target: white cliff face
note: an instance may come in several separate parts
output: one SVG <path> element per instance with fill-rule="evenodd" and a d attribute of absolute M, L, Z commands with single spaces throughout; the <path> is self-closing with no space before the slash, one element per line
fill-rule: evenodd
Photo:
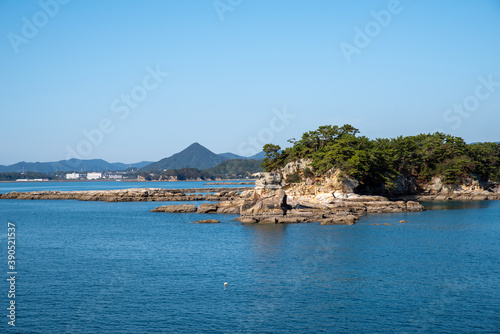
<path fill-rule="evenodd" d="M 279 173 L 263 172 L 259 172 L 261 173 L 256 173 L 252 175 L 259 177 L 258 178 L 255 182 L 255 189 L 259 189 L 272 190 L 280 189 L 282 188 L 281 183 L 281 177 Z"/>
<path fill-rule="evenodd" d="M 305 180 L 306 182 L 288 184 L 284 186 L 284 189 L 288 195 L 296 198 L 301 197 L 307 198 L 313 200 L 318 203 L 328 203 L 338 199 L 344 199 L 358 196 L 354 193 L 354 189 L 359 186 L 359 182 L 343 174 L 340 170 L 332 168 L 328 171 L 319 177 L 309 178 Z M 284 169 L 283 175 L 288 175 L 302 171 L 306 168 L 313 170 L 309 165 L 310 161 L 303 160 L 287 164 Z"/>
<path fill-rule="evenodd" d="M 314 169 L 309 165 L 312 163 L 312 159 L 298 159 L 298 160 L 291 162 L 288 163 L 282 168 L 281 173 L 283 180 L 286 180 L 288 176 L 289 176 L 298 172 L 302 172 L 307 168 L 309 168 L 314 173 Z"/>
<path fill-rule="evenodd" d="M 340 196 L 344 196 L 350 194 L 354 194 L 354 189 L 360 185 L 358 181 L 343 174 L 340 170 L 332 168 L 328 171 L 322 176 L 321 184 L 320 188 L 324 189 L 328 191 L 333 191 L 336 195 Z"/>
<path fill-rule="evenodd" d="M 487 192 L 485 185 L 479 181 L 471 178 L 467 178 L 463 179 L 461 184 L 456 185 L 452 184 L 444 184 L 441 177 L 433 177 L 431 181 L 424 189 L 425 192 L 431 194 L 439 194 L 448 195 L 462 193 L 478 193 Z"/>

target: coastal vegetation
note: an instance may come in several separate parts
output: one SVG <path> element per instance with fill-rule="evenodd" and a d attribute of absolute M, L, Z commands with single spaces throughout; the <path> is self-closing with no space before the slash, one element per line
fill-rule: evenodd
<path fill-rule="evenodd" d="M 24 173 L 16 172 L 10 172 L 8 173 L 0 173 L 0 181 L 15 181 L 18 179 L 47 179 L 51 180 L 55 178 L 54 176 L 49 176 L 48 174 L 35 172 L 28 172 Z"/>
<path fill-rule="evenodd" d="M 396 138 L 382 138 L 372 139 L 359 135 L 360 131 L 349 124 L 341 126 L 329 125 L 321 126 L 316 130 L 304 133 L 299 140 L 290 139 L 291 146 L 284 149 L 277 145 L 269 144 L 264 145 L 265 158 L 262 163 L 266 171 L 275 171 L 284 167 L 287 163 L 303 159 L 309 159 L 315 175 L 319 176 L 333 168 L 337 169 L 360 182 L 360 190 L 373 192 L 382 189 L 388 193 L 397 186 L 396 181 L 398 177 L 412 178 L 419 184 L 425 184 L 435 177 L 441 177 L 444 184 L 459 184 L 465 178 L 471 178 L 484 182 L 500 182 L 500 143 L 480 143 L 468 144 L 461 138 L 438 132 L 431 134 L 421 134 L 414 136 L 400 136 Z M 296 177 L 292 177 L 290 181 L 296 181 Z"/>

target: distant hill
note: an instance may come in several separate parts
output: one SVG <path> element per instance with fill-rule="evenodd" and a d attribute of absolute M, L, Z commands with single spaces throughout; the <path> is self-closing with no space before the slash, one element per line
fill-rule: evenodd
<path fill-rule="evenodd" d="M 208 169 L 216 166 L 229 158 L 216 154 L 206 148 L 198 143 L 194 143 L 182 151 L 173 155 L 172 156 L 153 163 L 142 168 L 141 171 L 163 170 L 187 168 Z"/>
<path fill-rule="evenodd" d="M 90 159 L 88 160 L 74 159 L 64 160 L 54 162 L 21 162 L 7 166 L 0 166 L 0 173 L 13 172 L 26 172 L 53 173 L 57 171 L 95 171 L 100 172 L 108 170 L 111 171 L 115 171 L 124 170 L 130 167 L 141 168 L 152 163 L 148 161 L 130 164 L 118 163 L 110 163 L 101 159 Z"/>
<path fill-rule="evenodd" d="M 234 175 L 237 176 L 246 176 L 247 174 L 251 174 L 263 171 L 262 161 L 258 160 L 248 159 L 232 159 L 223 162 L 215 167 L 209 169 L 205 169 L 204 172 L 206 172 L 212 176 L 218 176 L 222 177 Z"/>
<path fill-rule="evenodd" d="M 229 159 L 247 159 L 244 157 L 233 153 L 227 152 L 226 153 L 222 153 L 218 155 L 221 156 L 225 157 Z"/>
<path fill-rule="evenodd" d="M 247 158 L 248 159 L 259 160 L 263 160 L 266 156 L 265 152 L 263 151 L 260 152 L 254 155 Z"/>
<path fill-rule="evenodd" d="M 23 172 L 54 173 L 58 171 L 85 171 L 89 172 L 120 171 L 125 170 L 130 167 L 138 168 L 143 171 L 178 169 L 187 168 L 208 169 L 214 167 L 223 162 L 230 159 L 251 160 L 262 160 L 266 154 L 262 151 L 250 157 L 243 157 L 230 152 L 219 154 L 214 153 L 198 143 L 194 143 L 180 152 L 156 162 L 146 161 L 131 164 L 119 163 L 110 163 L 101 159 L 94 159 L 84 160 L 78 159 L 62 160 L 54 162 L 27 162 L 23 161 L 8 166 L 0 165 L 0 173 Z"/>
<path fill-rule="evenodd" d="M 250 157 L 245 157 L 232 153 L 228 152 L 219 154 L 221 156 L 231 159 L 246 159 L 261 160 L 265 158 L 265 153 L 262 151 Z"/>

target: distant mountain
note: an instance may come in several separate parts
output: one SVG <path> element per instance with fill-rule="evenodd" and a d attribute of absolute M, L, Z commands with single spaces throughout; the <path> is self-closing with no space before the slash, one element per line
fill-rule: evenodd
<path fill-rule="evenodd" d="M 262 151 L 250 157 L 245 157 L 232 153 L 228 152 L 219 154 L 221 156 L 231 159 L 246 159 L 261 160 L 265 158 L 265 153 Z"/>
<path fill-rule="evenodd" d="M 225 158 L 232 159 L 247 159 L 244 157 L 233 153 L 227 152 L 225 153 L 217 154 L 220 156 L 227 157 Z"/>
<path fill-rule="evenodd" d="M 27 172 L 29 171 L 43 173 L 53 173 L 57 171 L 93 171 L 102 172 L 107 170 L 110 171 L 119 171 L 124 170 L 130 167 L 141 168 L 152 163 L 148 161 L 130 164 L 118 163 L 110 163 L 101 159 L 90 159 L 88 160 L 74 159 L 64 160 L 54 162 L 21 162 L 7 166 L 0 166 L 0 172 Z"/>
<path fill-rule="evenodd" d="M 94 159 L 84 160 L 78 159 L 62 160 L 54 162 L 19 162 L 8 166 L 0 165 L 0 173 L 25 172 L 53 173 L 59 171 L 90 171 L 94 172 L 113 171 L 121 171 L 131 167 L 137 168 L 146 171 L 156 170 L 189 168 L 206 169 L 214 167 L 223 162 L 232 159 L 255 160 L 262 160 L 266 154 L 262 151 L 250 157 L 244 157 L 230 152 L 219 154 L 214 153 L 198 143 L 194 143 L 182 151 L 157 162 L 145 161 L 130 164 L 120 163 L 110 163 L 101 159 Z"/>
<path fill-rule="evenodd" d="M 229 159 L 228 158 L 214 153 L 198 143 L 194 143 L 182 151 L 173 155 L 172 156 L 146 166 L 141 169 L 142 171 L 163 170 L 187 168 L 208 169 L 216 166 L 222 162 Z"/>
<path fill-rule="evenodd" d="M 259 160 L 263 160 L 266 156 L 265 152 L 263 151 L 260 152 L 254 155 L 247 158 L 248 159 Z"/>
<path fill-rule="evenodd" d="M 245 175 L 263 171 L 262 161 L 258 160 L 248 159 L 232 159 L 223 162 L 216 166 L 212 168 L 203 170 L 210 175 L 223 177 L 232 175 L 239 176 L 247 176 Z"/>

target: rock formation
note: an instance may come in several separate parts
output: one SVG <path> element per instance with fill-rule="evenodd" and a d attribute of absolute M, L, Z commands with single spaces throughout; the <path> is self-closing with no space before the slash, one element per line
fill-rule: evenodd
<path fill-rule="evenodd" d="M 243 188 L 228 188 L 224 189 L 218 188 L 171 189 L 155 188 L 141 188 L 113 190 L 77 191 L 44 191 L 22 192 L 13 192 L 5 194 L 0 194 L 0 199 L 23 199 L 27 200 L 44 199 L 70 199 L 84 201 L 128 202 L 131 201 L 221 201 L 234 200 L 240 198 L 239 191 L 248 190 L 248 186 Z M 199 192 L 216 192 L 213 194 L 205 194 L 207 195 L 195 194 Z"/>
<path fill-rule="evenodd" d="M 255 182 L 255 188 L 258 189 L 264 189 L 268 190 L 281 189 L 281 177 L 279 173 L 261 172 L 252 175 L 258 178 Z"/>
<path fill-rule="evenodd" d="M 268 190 L 256 189 L 253 194 L 244 200 L 241 209 L 241 217 L 237 218 L 240 222 L 247 223 L 278 223 L 319 222 L 322 224 L 353 224 L 363 216 L 369 213 L 381 213 L 414 212 L 423 211 L 424 209 L 422 205 L 416 202 L 410 201 L 389 201 L 387 198 L 379 196 L 364 196 L 354 195 L 348 198 L 335 198 L 331 197 L 329 200 L 324 200 L 329 197 L 318 192 L 315 196 L 295 196 L 291 195 L 287 196 L 287 204 L 292 208 L 285 213 L 282 207 L 282 201 L 283 197 L 288 191 L 284 190 Z"/>
<path fill-rule="evenodd" d="M 397 183 L 397 189 L 403 195 L 389 199 L 388 197 L 360 195 L 355 192 L 360 183 L 334 168 L 319 176 L 314 175 L 307 159 L 287 164 L 283 172 L 283 176 L 279 173 L 258 173 L 259 178 L 255 183 L 255 188 L 214 188 L 180 189 L 147 188 L 93 191 L 52 191 L 14 192 L 0 195 L 0 199 L 72 199 L 86 201 L 124 202 L 129 201 L 209 201 L 217 203 L 203 203 L 197 207 L 193 204 L 166 205 L 155 208 L 151 212 L 222 214 L 236 214 L 241 216 L 237 220 L 243 223 L 257 223 L 266 224 L 289 223 L 318 222 L 325 225 L 334 224 L 352 225 L 366 214 L 378 213 L 416 212 L 425 210 L 417 200 L 475 200 L 500 199 L 500 187 L 484 184 L 472 179 L 463 180 L 462 185 L 445 185 L 440 178 L 435 178 L 421 190 L 421 194 L 416 194 L 417 185 L 412 178 L 401 178 Z M 288 182 L 285 180 L 296 180 L 297 174 L 303 182 Z M 204 195 L 198 194 L 203 192 L 213 192 Z"/>
<path fill-rule="evenodd" d="M 192 222 L 193 223 L 212 224 L 219 223 L 221 222 L 219 220 L 211 219 L 203 219 L 205 220 L 200 220 Z"/>
<path fill-rule="evenodd" d="M 180 213 L 191 213 L 196 211 L 196 206 L 193 204 L 184 204 L 180 205 L 167 205 L 155 208 L 149 212 L 159 212 Z"/>

